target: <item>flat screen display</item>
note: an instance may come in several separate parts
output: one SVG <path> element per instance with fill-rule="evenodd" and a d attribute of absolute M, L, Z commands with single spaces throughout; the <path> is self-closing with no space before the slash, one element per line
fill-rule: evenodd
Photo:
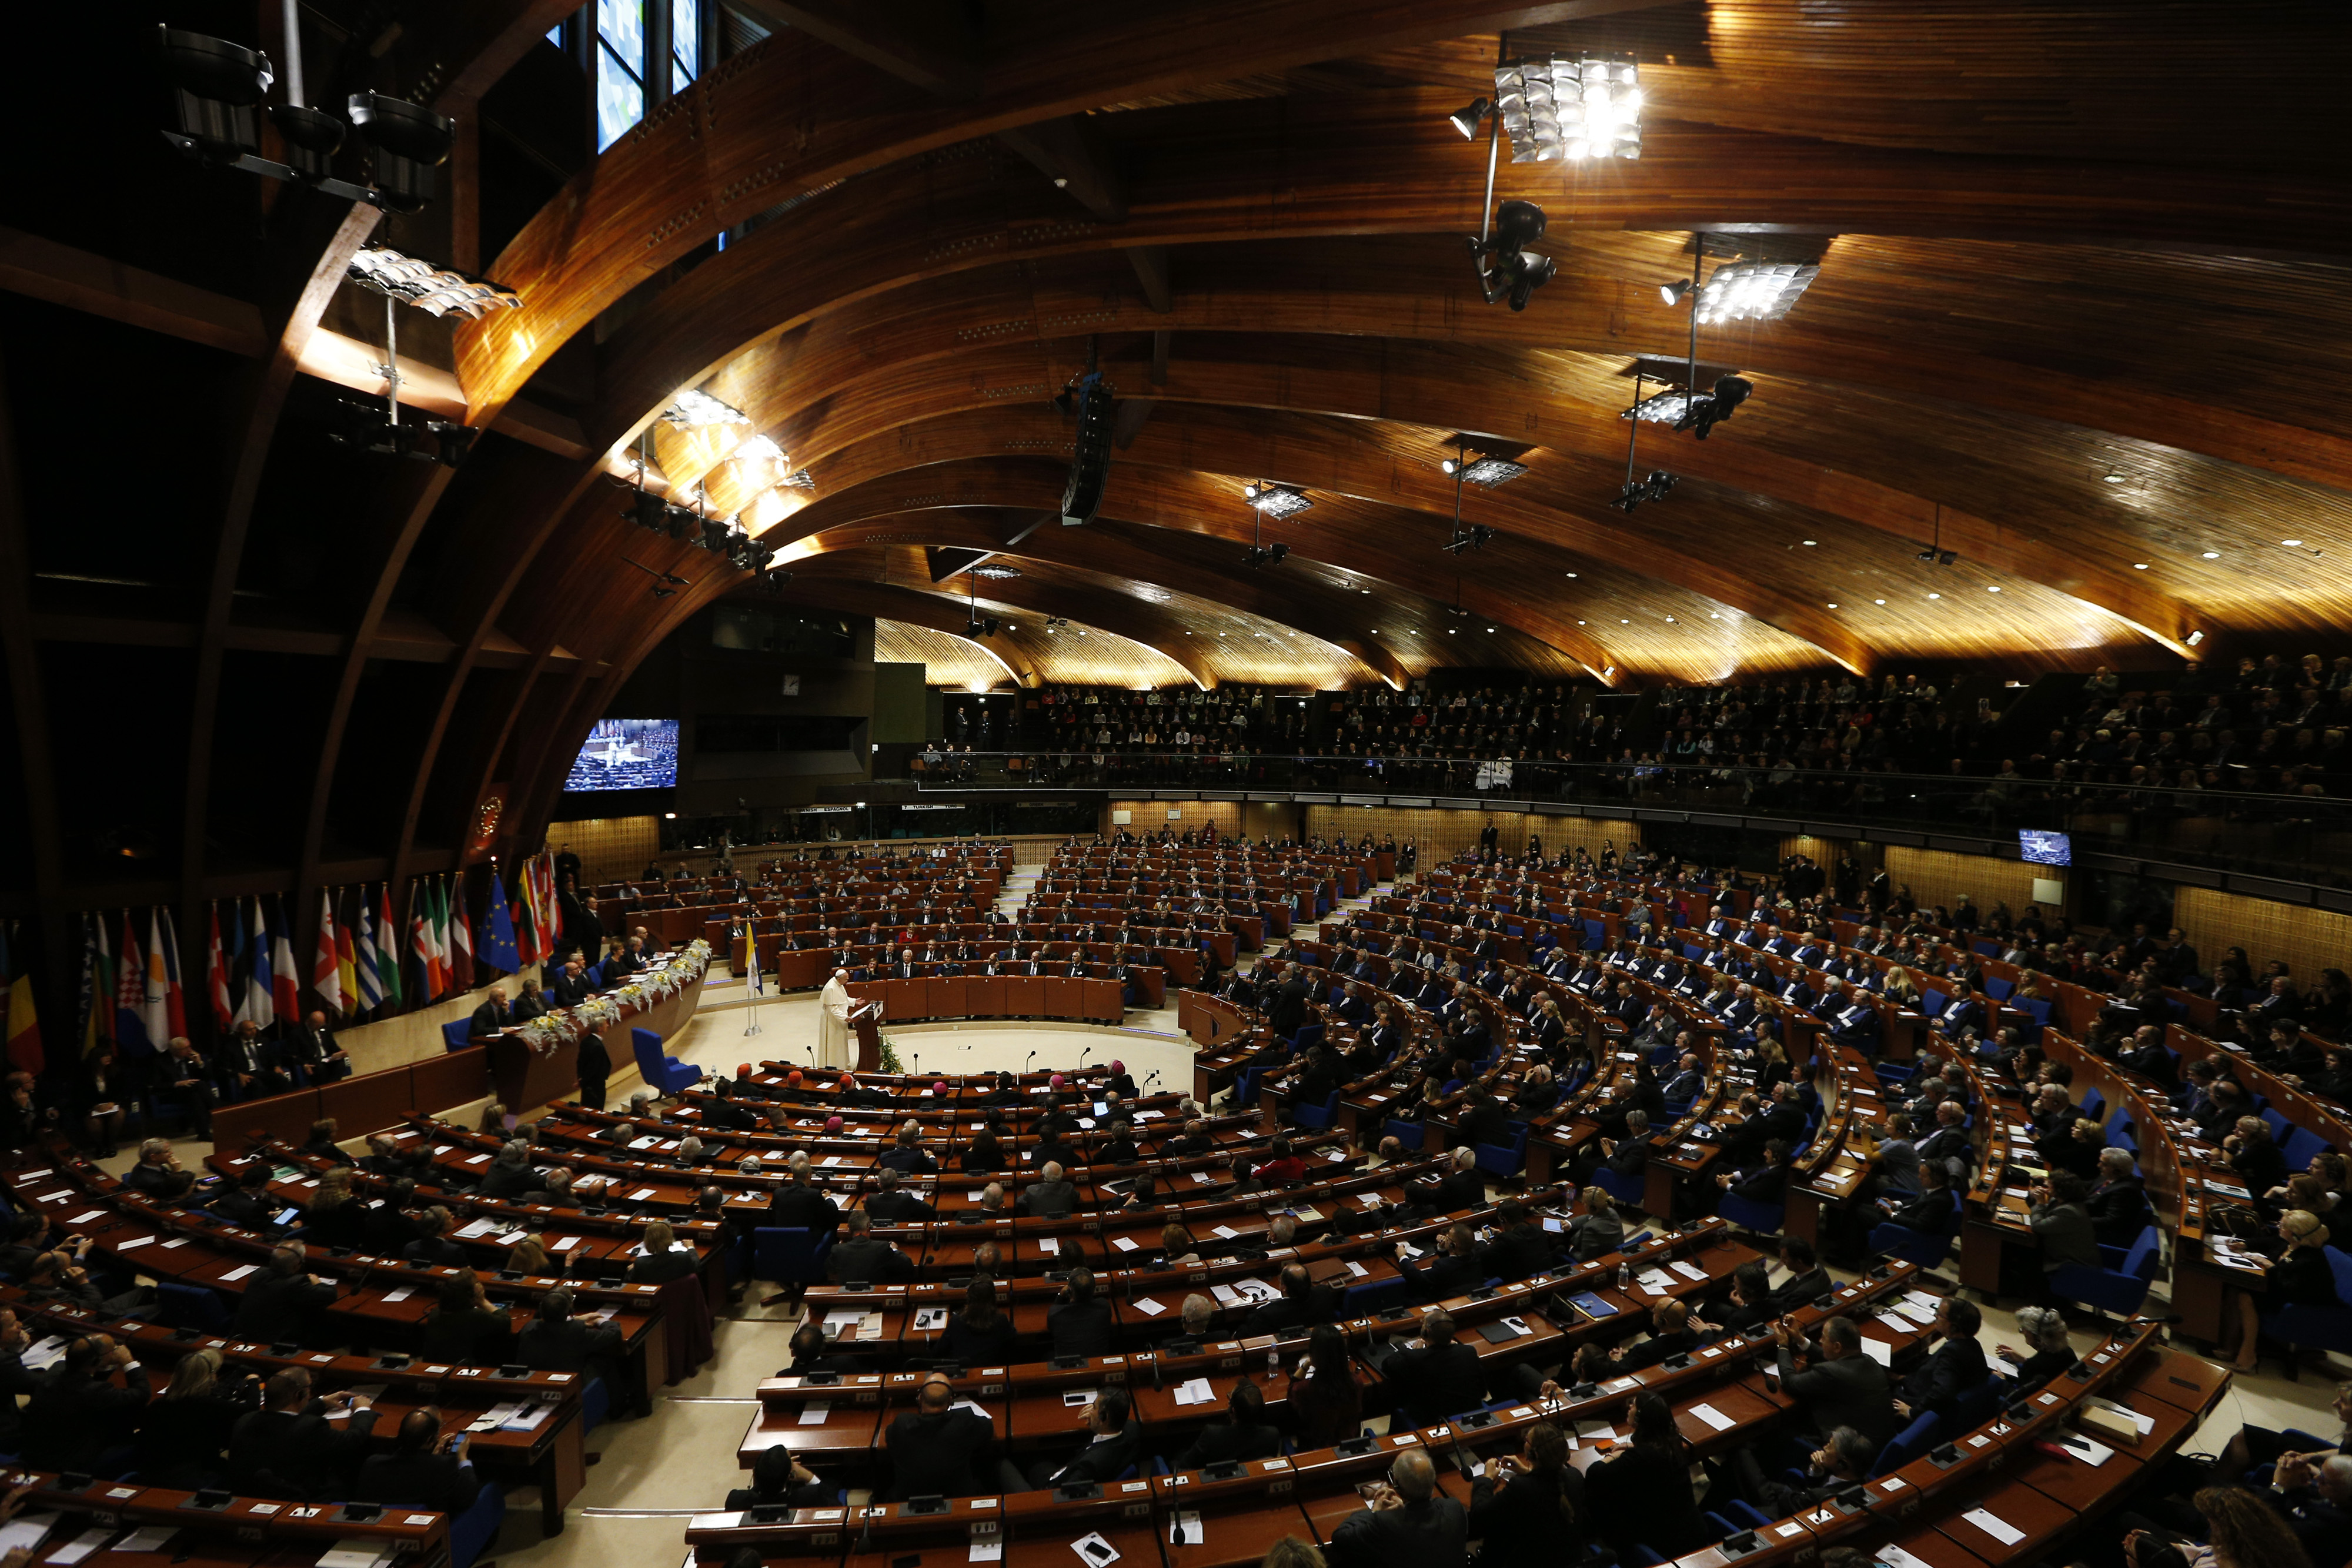
<path fill-rule="evenodd" d="M 676 783 L 679 723 L 675 719 L 632 719 L 608 718 L 599 721 L 572 765 L 563 786 L 565 793 L 595 792 L 674 787 Z"/>
<path fill-rule="evenodd" d="M 2021 860 L 2029 862 L 2063 867 L 2071 866 L 2071 840 L 2067 833 L 2049 831 L 2020 829 L 2019 833 Z"/>

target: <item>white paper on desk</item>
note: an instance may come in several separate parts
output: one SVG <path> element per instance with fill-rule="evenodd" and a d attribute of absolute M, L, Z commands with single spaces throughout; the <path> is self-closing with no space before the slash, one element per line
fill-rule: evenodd
<path fill-rule="evenodd" d="M 1213 1233 L 1222 1239 L 1232 1239 L 1239 1237 L 1240 1232 L 1229 1227 L 1220 1225 L 1212 1228 Z"/>
<path fill-rule="evenodd" d="M 175 1249 L 191 1244 L 193 1238 L 180 1238 L 162 1243 L 163 1249 Z"/>
<path fill-rule="evenodd" d="M 1660 1270 L 1646 1270 L 1638 1278 L 1638 1282 L 1643 1290 L 1652 1294 L 1664 1294 L 1671 1291 L 1674 1281 L 1670 1275 Z"/>
<path fill-rule="evenodd" d="M 1060 1239 L 1055 1237 L 1037 1238 L 1037 1245 L 1040 1250 L 1048 1255 L 1058 1255 L 1060 1249 Z"/>
<path fill-rule="evenodd" d="M 1691 1407 L 1691 1412 L 1718 1432 L 1730 1430 L 1736 1424 L 1733 1420 L 1714 1408 L 1711 1405 L 1701 1403 Z"/>
<path fill-rule="evenodd" d="M 866 1314 L 865 1309 L 835 1309 L 827 1312 L 824 1320 L 825 1326 L 836 1329 L 862 1322 Z"/>
<path fill-rule="evenodd" d="M 630 1195 L 628 1201 L 641 1201 L 652 1198 L 656 1196 L 656 1188 L 646 1186 L 639 1189 Z"/>
<path fill-rule="evenodd" d="M 131 1531 L 111 1549 L 120 1552 L 157 1552 L 163 1550 L 177 1533 L 175 1526 L 148 1526 Z"/>
<path fill-rule="evenodd" d="M 1613 1442 L 1619 1439 L 1619 1433 L 1605 1420 L 1580 1420 L 1575 1423 L 1575 1435 L 1580 1440 L 1596 1442 Z"/>
<path fill-rule="evenodd" d="M 1139 1298 L 1129 1303 L 1139 1312 L 1149 1317 L 1156 1317 L 1167 1310 L 1164 1305 L 1150 1298 Z"/>
<path fill-rule="evenodd" d="M 2025 1531 L 2017 1529 L 1986 1510 L 1982 1508 L 1967 1511 L 1962 1517 L 2005 1545 L 2013 1545 L 2025 1539 Z"/>
<path fill-rule="evenodd" d="M 1216 1301 L 1228 1306 L 1238 1304 L 1242 1299 L 1239 1293 L 1230 1285 L 1220 1283 L 1213 1286 L 1212 1294 Z"/>
<path fill-rule="evenodd" d="M 821 1164 L 828 1167 L 839 1167 L 845 1163 L 845 1156 L 835 1155 L 827 1156 Z"/>
<path fill-rule="evenodd" d="M 247 1264 L 237 1267 L 223 1276 L 224 1282 L 240 1280 L 257 1271 L 258 1265 Z"/>
<path fill-rule="evenodd" d="M 495 1228 L 495 1220 L 487 1218 L 477 1219 L 458 1229 L 455 1234 L 457 1239 L 470 1239 L 488 1235 Z"/>
<path fill-rule="evenodd" d="M 1322 1217 L 1318 1209 L 1310 1206 L 1298 1206 L 1291 1208 L 1289 1212 L 1295 1217 L 1304 1221 L 1313 1222 L 1319 1221 Z"/>
<path fill-rule="evenodd" d="M 1896 1545 L 1887 1544 L 1875 1549 L 1876 1558 L 1888 1568 L 1932 1568 L 1931 1564 Z"/>
<path fill-rule="evenodd" d="M 1119 1559 L 1120 1553 L 1099 1532 L 1091 1532 L 1072 1542 L 1072 1549 L 1083 1562 L 1094 1568 L 1100 1568 Z"/>
<path fill-rule="evenodd" d="M 390 1544 L 380 1546 L 366 1538 L 343 1538 L 318 1559 L 318 1568 L 373 1568 L 391 1560 L 392 1553 Z"/>
<path fill-rule="evenodd" d="M 106 1218 L 108 1211 L 102 1208 L 87 1211 L 63 1222 L 73 1225 L 79 1225 Z"/>
<path fill-rule="evenodd" d="M 2052 1434 L 2053 1439 L 2074 1458 L 2092 1467 L 2103 1465 L 2115 1451 L 2078 1432 L 2064 1431 Z"/>
<path fill-rule="evenodd" d="M 1191 1178 L 1197 1185 L 1209 1185 L 1213 1178 L 1207 1172 L 1193 1172 Z"/>
<path fill-rule="evenodd" d="M 1865 1334 L 1859 1337 L 1861 1347 L 1865 1354 L 1883 1366 L 1891 1368 L 1893 1346 L 1887 1343 Z"/>
<path fill-rule="evenodd" d="M 1347 1267 L 1352 1276 L 1358 1278 L 1363 1278 L 1369 1275 L 1370 1271 L 1367 1266 L 1359 1261 L 1348 1260 Z"/>
<path fill-rule="evenodd" d="M 1677 1260 L 1672 1266 L 1674 1270 L 1695 1281 L 1705 1281 L 1708 1277 L 1706 1270 L 1685 1260 Z"/>
<path fill-rule="evenodd" d="M 1111 1238 L 1110 1245 L 1115 1249 L 1124 1252 L 1138 1250 L 1139 1244 L 1129 1238 L 1122 1236 Z"/>
<path fill-rule="evenodd" d="M 1174 1392 L 1174 1402 L 1181 1406 L 1213 1403 L 1216 1398 L 1208 1379 L 1195 1377 L 1180 1384 Z"/>
<path fill-rule="evenodd" d="M 968 1190 L 966 1195 L 967 1202 L 978 1203 L 982 1200 L 985 1193 L 982 1190 Z"/>
<path fill-rule="evenodd" d="M 26 1515 L 0 1525 L 0 1554 L 21 1547 L 28 1550 L 37 1547 L 59 1516 L 53 1511 Z"/>
<path fill-rule="evenodd" d="M 1003 1542 L 1002 1538 L 987 1542 L 974 1541 L 970 1542 L 968 1561 L 972 1563 L 997 1562 L 1003 1559 Z"/>
<path fill-rule="evenodd" d="M 492 1157 L 490 1154 L 483 1153 L 469 1156 L 461 1163 L 470 1166 L 485 1164 Z"/>
<path fill-rule="evenodd" d="M 990 1412 L 971 1400 L 957 1400 L 951 1406 L 951 1409 L 968 1410 L 992 1423 L 993 1418 Z"/>
<path fill-rule="evenodd" d="M 89 1556 L 104 1545 L 114 1535 L 114 1526 L 99 1526 L 87 1530 L 72 1541 L 58 1547 L 41 1561 L 48 1563 L 68 1564 L 77 1563 Z"/>
<path fill-rule="evenodd" d="M 1933 1323 L 1937 1310 L 1906 1301 L 1895 1304 L 1894 1311 L 1903 1318 L 1924 1326 Z"/>
<path fill-rule="evenodd" d="M 1194 1545 L 1204 1544 L 1205 1538 L 1200 1513 L 1196 1511 L 1178 1511 L 1171 1521 L 1169 1540 L 1171 1544 Z"/>
<path fill-rule="evenodd" d="M 413 1287 L 402 1286 L 386 1293 L 384 1300 L 387 1303 L 394 1302 L 408 1299 L 415 1293 Z"/>
<path fill-rule="evenodd" d="M 803 1426 L 823 1426 L 829 1417 L 830 1401 L 813 1401 L 804 1405 L 799 1412 L 797 1424 Z"/>
<path fill-rule="evenodd" d="M 560 1238 L 551 1244 L 551 1251 L 562 1252 L 581 1245 L 587 1239 L 578 1236 Z"/>
<path fill-rule="evenodd" d="M 626 1146 L 631 1149 L 645 1149 L 654 1147 L 659 1141 L 656 1135 L 648 1134 L 630 1141 Z"/>
<path fill-rule="evenodd" d="M 151 1237 L 138 1237 L 119 1241 L 112 1244 L 114 1250 L 119 1251 L 150 1244 L 157 1239 Z"/>
<path fill-rule="evenodd" d="M 1377 1192 L 1368 1192 L 1357 1195 L 1358 1200 L 1364 1207 L 1372 1208 L 1380 1207 L 1382 1200 Z M 1546 1228 L 1556 1231 L 1559 1229 L 1558 1220 L 1546 1219 Z"/>
<path fill-rule="evenodd" d="M 916 1312 L 913 1326 L 916 1330 L 924 1332 L 943 1329 L 948 1318 L 948 1309 L 935 1308 L 920 1308 Z"/>

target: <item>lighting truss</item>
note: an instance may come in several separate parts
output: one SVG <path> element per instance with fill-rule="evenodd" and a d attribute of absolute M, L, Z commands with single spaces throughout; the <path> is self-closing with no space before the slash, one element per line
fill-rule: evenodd
<path fill-rule="evenodd" d="M 1467 483 L 1487 488 L 1495 488 L 1528 473 L 1527 465 L 1503 457 L 1481 455 L 1459 460 L 1449 458 L 1441 462 L 1441 469 L 1449 476 L 1457 474 Z"/>
<path fill-rule="evenodd" d="M 1579 161 L 1590 157 L 1639 158 L 1641 148 L 1640 116 L 1643 101 L 1636 62 L 1629 56 L 1570 57 L 1548 56 L 1508 60 L 1495 68 L 1495 109 L 1513 144 L 1513 162 Z"/>
<path fill-rule="evenodd" d="M 670 423 L 688 428 L 719 425 L 748 424 L 751 422 L 747 414 L 697 389 L 683 389 L 676 394 L 661 417 Z"/>
<path fill-rule="evenodd" d="M 1297 489 L 1260 481 L 1245 486 L 1244 495 L 1262 517 L 1280 521 L 1312 508 L 1314 502 L 1306 495 Z"/>
<path fill-rule="evenodd" d="M 347 278 L 393 298 L 403 300 L 438 319 L 453 311 L 476 320 L 495 308 L 519 308 L 522 303 L 518 293 L 502 284 L 429 263 L 382 246 L 359 250 L 347 267 Z"/>
<path fill-rule="evenodd" d="M 1653 470 L 1643 480 L 1627 479 L 1612 504 L 1629 513 L 1644 502 L 1664 499 L 1677 481 L 1677 476 L 1664 470 Z"/>
<path fill-rule="evenodd" d="M 1738 260 L 1718 266 L 1698 292 L 1696 308 L 1698 324 L 1713 325 L 1732 319 L 1773 320 L 1782 319 L 1821 271 L 1820 266 Z"/>

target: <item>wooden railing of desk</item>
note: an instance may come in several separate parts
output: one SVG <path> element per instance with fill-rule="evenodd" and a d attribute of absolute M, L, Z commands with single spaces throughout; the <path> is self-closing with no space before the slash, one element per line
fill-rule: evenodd
<path fill-rule="evenodd" d="M 328 1502 L 304 1503 L 233 1496 L 217 1508 L 200 1504 L 192 1491 L 98 1479 L 69 1487 L 61 1472 L 9 1469 L 9 1484 L 31 1486 L 26 1500 L 28 1508 L 58 1510 L 68 1517 L 83 1516 L 110 1529 L 160 1525 L 218 1539 L 237 1561 L 253 1561 L 259 1553 L 316 1547 L 352 1537 L 390 1548 L 396 1556 L 417 1568 L 434 1568 L 448 1560 L 448 1520 L 444 1514 L 394 1506 Z M 173 1561 L 191 1554 L 185 1547 Z"/>
<path fill-rule="evenodd" d="M 494 1405 L 527 1397 L 548 1404 L 551 1414 L 527 1432 L 495 1429 L 474 1434 L 469 1455 L 483 1472 L 540 1486 L 543 1533 L 562 1533 L 565 1507 L 585 1485 L 580 1375 L 567 1373 L 512 1371 L 494 1366 L 428 1363 L 424 1357 L 318 1353 L 273 1354 L 268 1347 L 192 1330 L 174 1330 L 137 1318 L 115 1318 L 68 1304 L 32 1302 L 16 1287 L 0 1286 L 0 1304 L 13 1307 L 37 1339 L 47 1331 L 74 1336 L 102 1332 L 129 1346 L 141 1364 L 157 1370 L 156 1385 L 165 1383 L 179 1360 L 200 1348 L 216 1351 L 226 1364 L 265 1379 L 282 1369 L 299 1368 L 322 1393 L 368 1385 L 386 1385 L 387 1394 L 374 1402 L 380 1416 L 373 1436 L 387 1447 L 410 1411 L 430 1406 L 443 1411 L 445 1433 L 462 1431 Z"/>

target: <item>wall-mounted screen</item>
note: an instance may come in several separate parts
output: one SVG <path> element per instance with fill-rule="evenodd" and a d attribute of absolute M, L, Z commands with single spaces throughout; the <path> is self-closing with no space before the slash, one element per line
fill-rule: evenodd
<path fill-rule="evenodd" d="M 2071 839 L 2067 833 L 2049 831 L 2020 829 L 2019 835 L 2021 859 L 2028 862 L 2063 867 L 2071 866 Z"/>
<path fill-rule="evenodd" d="M 676 786 L 679 723 L 675 719 L 605 719 L 599 721 L 572 765 L 562 789 L 568 793 L 667 788 Z"/>

